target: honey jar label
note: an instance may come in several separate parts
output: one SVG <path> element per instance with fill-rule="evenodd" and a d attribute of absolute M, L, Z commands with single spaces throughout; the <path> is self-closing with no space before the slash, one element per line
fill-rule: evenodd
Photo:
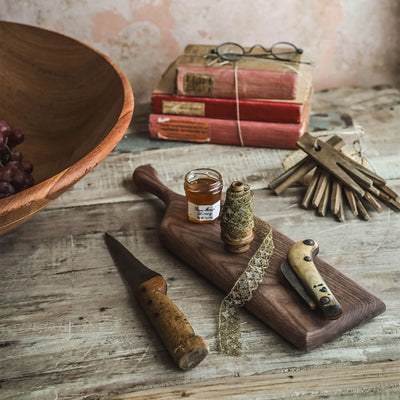
<path fill-rule="evenodd" d="M 220 211 L 220 200 L 211 205 L 198 205 L 188 201 L 188 216 L 194 220 L 201 221 L 212 221 L 219 217 Z"/>

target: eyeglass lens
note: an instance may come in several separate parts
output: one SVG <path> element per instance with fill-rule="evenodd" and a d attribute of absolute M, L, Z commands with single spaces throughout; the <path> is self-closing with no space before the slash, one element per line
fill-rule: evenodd
<path fill-rule="evenodd" d="M 232 61 L 236 61 L 243 57 L 245 55 L 245 51 L 243 47 L 238 44 L 229 42 L 228 43 L 224 43 L 219 46 L 218 47 L 216 52 L 221 58 Z"/>
<path fill-rule="evenodd" d="M 297 55 L 302 53 L 302 49 L 298 49 L 296 46 L 291 43 L 287 42 L 279 42 L 274 44 L 271 48 L 271 52 L 274 57 L 281 60 L 290 60 L 294 59 Z"/>

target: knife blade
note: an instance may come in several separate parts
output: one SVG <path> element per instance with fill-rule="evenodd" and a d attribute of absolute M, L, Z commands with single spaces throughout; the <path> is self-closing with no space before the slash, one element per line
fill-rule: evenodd
<path fill-rule="evenodd" d="M 281 265 L 281 270 L 284 276 L 300 296 L 308 305 L 311 310 L 318 309 L 326 319 L 338 319 L 342 314 L 342 309 L 339 303 L 318 271 L 314 263 L 314 257 L 319 253 L 319 246 L 313 239 L 307 239 L 296 243 L 290 247 L 286 260 Z"/>
<path fill-rule="evenodd" d="M 175 363 L 183 370 L 191 369 L 198 365 L 207 355 L 209 351 L 208 345 L 202 337 L 196 335 L 192 327 L 183 314 L 167 295 L 167 284 L 164 278 L 158 273 L 150 269 L 144 265 L 124 246 L 110 234 L 105 233 L 105 241 L 113 259 L 122 276 L 133 293 L 166 347 Z"/>

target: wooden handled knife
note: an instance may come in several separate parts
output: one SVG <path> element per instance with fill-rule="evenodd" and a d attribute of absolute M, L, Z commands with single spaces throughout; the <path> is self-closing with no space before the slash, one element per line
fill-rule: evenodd
<path fill-rule="evenodd" d="M 326 319 L 336 319 L 340 317 L 342 313 L 342 309 L 339 303 L 319 273 L 314 263 L 314 257 L 318 254 L 319 248 L 318 244 L 313 239 L 307 239 L 296 243 L 290 247 L 287 257 L 287 261 L 284 261 L 281 265 L 281 269 L 283 274 L 292 286 L 313 311 L 317 307 Z"/>
<path fill-rule="evenodd" d="M 187 370 L 195 367 L 208 355 L 209 349 L 207 344 L 202 337 L 195 335 L 194 331 L 190 324 L 183 314 L 167 295 L 167 284 L 163 277 L 158 273 L 146 267 L 127 250 L 122 244 L 109 234 L 105 232 L 105 241 L 110 252 L 121 274 L 137 299 L 155 329 L 175 362 L 181 369 Z"/>

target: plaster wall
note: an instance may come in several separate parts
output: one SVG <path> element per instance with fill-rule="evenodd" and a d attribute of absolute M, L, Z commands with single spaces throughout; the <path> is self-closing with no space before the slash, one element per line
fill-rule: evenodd
<path fill-rule="evenodd" d="M 246 46 L 258 43 L 268 46 L 278 41 L 290 41 L 303 48 L 306 56 L 314 61 L 315 66 L 313 82 L 316 89 L 344 86 L 361 86 L 386 84 L 400 86 L 400 1 L 394 0 L 168 0 L 0 0 L 0 19 L 31 24 L 64 33 L 80 40 L 103 52 L 119 65 L 130 80 L 134 90 L 136 103 L 149 103 L 151 92 L 167 65 L 180 54 L 188 43 L 217 44 L 227 41 L 235 41 Z"/>

